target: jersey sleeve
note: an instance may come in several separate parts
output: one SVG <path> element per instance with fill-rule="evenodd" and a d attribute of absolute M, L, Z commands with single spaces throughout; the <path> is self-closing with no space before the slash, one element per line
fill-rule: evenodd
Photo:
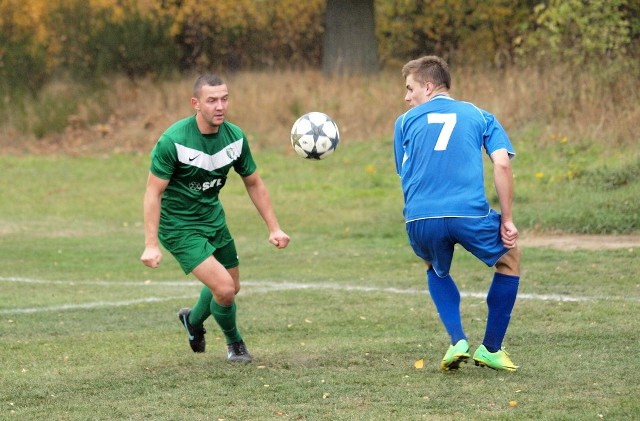
<path fill-rule="evenodd" d="M 403 134 L 403 124 L 405 113 L 396 119 L 394 130 L 394 146 L 394 156 L 396 172 L 399 176 L 401 173 L 402 164 L 404 159 Z"/>
<path fill-rule="evenodd" d="M 235 160 L 233 166 L 235 171 L 242 177 L 246 177 L 252 174 L 256 171 L 257 167 L 252 155 L 246 136 L 242 132 L 242 140 L 243 138 L 241 153 L 239 159 Z"/>
<path fill-rule="evenodd" d="M 487 153 L 489 155 L 493 154 L 496 150 L 505 149 L 508 153 L 510 158 L 515 157 L 515 151 L 506 132 L 500 123 L 493 114 L 483 110 L 481 110 L 486 123 L 486 127 L 484 135 L 484 146 Z"/>
<path fill-rule="evenodd" d="M 171 178 L 177 163 L 177 152 L 174 144 L 168 136 L 162 135 L 154 147 L 151 153 L 151 159 L 150 172 L 159 178 L 167 180 Z"/>

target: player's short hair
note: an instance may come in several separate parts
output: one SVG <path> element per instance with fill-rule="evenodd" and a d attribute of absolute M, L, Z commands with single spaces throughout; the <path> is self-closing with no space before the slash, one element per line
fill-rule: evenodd
<path fill-rule="evenodd" d="M 203 86 L 217 86 L 224 85 L 225 83 L 222 78 L 214 74 L 203 74 L 197 78 L 194 84 L 193 91 L 193 98 L 199 98 L 200 93 Z"/>
<path fill-rule="evenodd" d="M 440 57 L 434 55 L 430 55 L 409 61 L 402 67 L 402 74 L 405 79 L 409 74 L 413 75 L 413 79 L 422 85 L 428 82 L 431 82 L 437 86 L 443 86 L 450 90 L 451 84 L 451 77 L 448 65 L 445 60 Z"/>

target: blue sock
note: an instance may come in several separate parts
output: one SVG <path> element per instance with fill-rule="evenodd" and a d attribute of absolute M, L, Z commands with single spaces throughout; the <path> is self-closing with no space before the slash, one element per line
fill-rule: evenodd
<path fill-rule="evenodd" d="M 461 339 L 467 339 L 462 326 L 460 310 L 460 294 L 454 281 L 450 275 L 443 278 L 438 277 L 432 268 L 427 271 L 427 280 L 429 292 L 438 312 L 440 318 L 451 339 L 451 344 L 454 345 Z"/>
<path fill-rule="evenodd" d="M 485 335 L 483 343 L 489 352 L 496 352 L 500 350 L 510 321 L 511 313 L 515 303 L 519 284 L 520 276 L 507 275 L 495 272 L 487 297 L 488 315 Z"/>

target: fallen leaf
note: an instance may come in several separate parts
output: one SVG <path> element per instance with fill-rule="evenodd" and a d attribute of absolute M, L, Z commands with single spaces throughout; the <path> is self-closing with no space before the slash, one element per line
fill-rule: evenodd
<path fill-rule="evenodd" d="M 417 369 L 422 369 L 424 366 L 424 361 L 423 359 L 419 359 L 414 363 L 414 367 Z"/>

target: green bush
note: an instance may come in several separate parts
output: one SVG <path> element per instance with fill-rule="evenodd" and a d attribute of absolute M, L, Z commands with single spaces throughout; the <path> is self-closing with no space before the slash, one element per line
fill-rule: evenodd
<path fill-rule="evenodd" d="M 589 64 L 592 60 L 613 59 L 626 56 L 631 45 L 632 19 L 635 13 L 624 8 L 630 3 L 626 0 L 595 0 L 591 1 L 575 0 L 553 0 L 534 6 L 533 20 L 524 30 L 516 51 L 523 63 L 540 62 L 557 62 L 569 63 L 580 66 Z"/>
<path fill-rule="evenodd" d="M 115 22 L 106 16 L 97 20 L 105 22 L 87 42 L 87 51 L 95 51 L 95 69 L 100 74 L 108 74 L 121 73 L 133 78 L 148 75 L 164 75 L 173 73 L 177 70 L 179 61 L 179 51 L 169 34 L 170 21 L 167 17 L 155 16 L 142 16 L 137 10 L 129 10 L 123 22 Z"/>
<path fill-rule="evenodd" d="M 0 33 L 0 89 L 7 94 L 25 92 L 35 95 L 49 79 L 49 75 L 47 71 L 46 62 L 47 57 L 46 52 L 43 48 L 34 45 L 30 39 L 23 39 L 11 42 Z"/>
<path fill-rule="evenodd" d="M 594 189 L 606 191 L 617 189 L 636 183 L 640 178 L 640 158 L 634 162 L 620 167 L 610 167 L 606 166 L 584 173 L 581 178 L 582 182 Z"/>
<path fill-rule="evenodd" d="M 172 73 L 178 68 L 179 58 L 179 50 L 170 35 L 170 17 L 153 14 L 144 15 L 133 5 L 125 2 L 123 18 L 116 18 L 114 9 L 92 9 L 90 4 L 81 0 L 62 3 L 50 13 L 50 25 L 60 38 L 65 40 L 57 54 L 59 67 L 74 78 L 91 81 L 107 75 L 124 74 L 132 78 L 148 75 L 164 75 Z"/>

